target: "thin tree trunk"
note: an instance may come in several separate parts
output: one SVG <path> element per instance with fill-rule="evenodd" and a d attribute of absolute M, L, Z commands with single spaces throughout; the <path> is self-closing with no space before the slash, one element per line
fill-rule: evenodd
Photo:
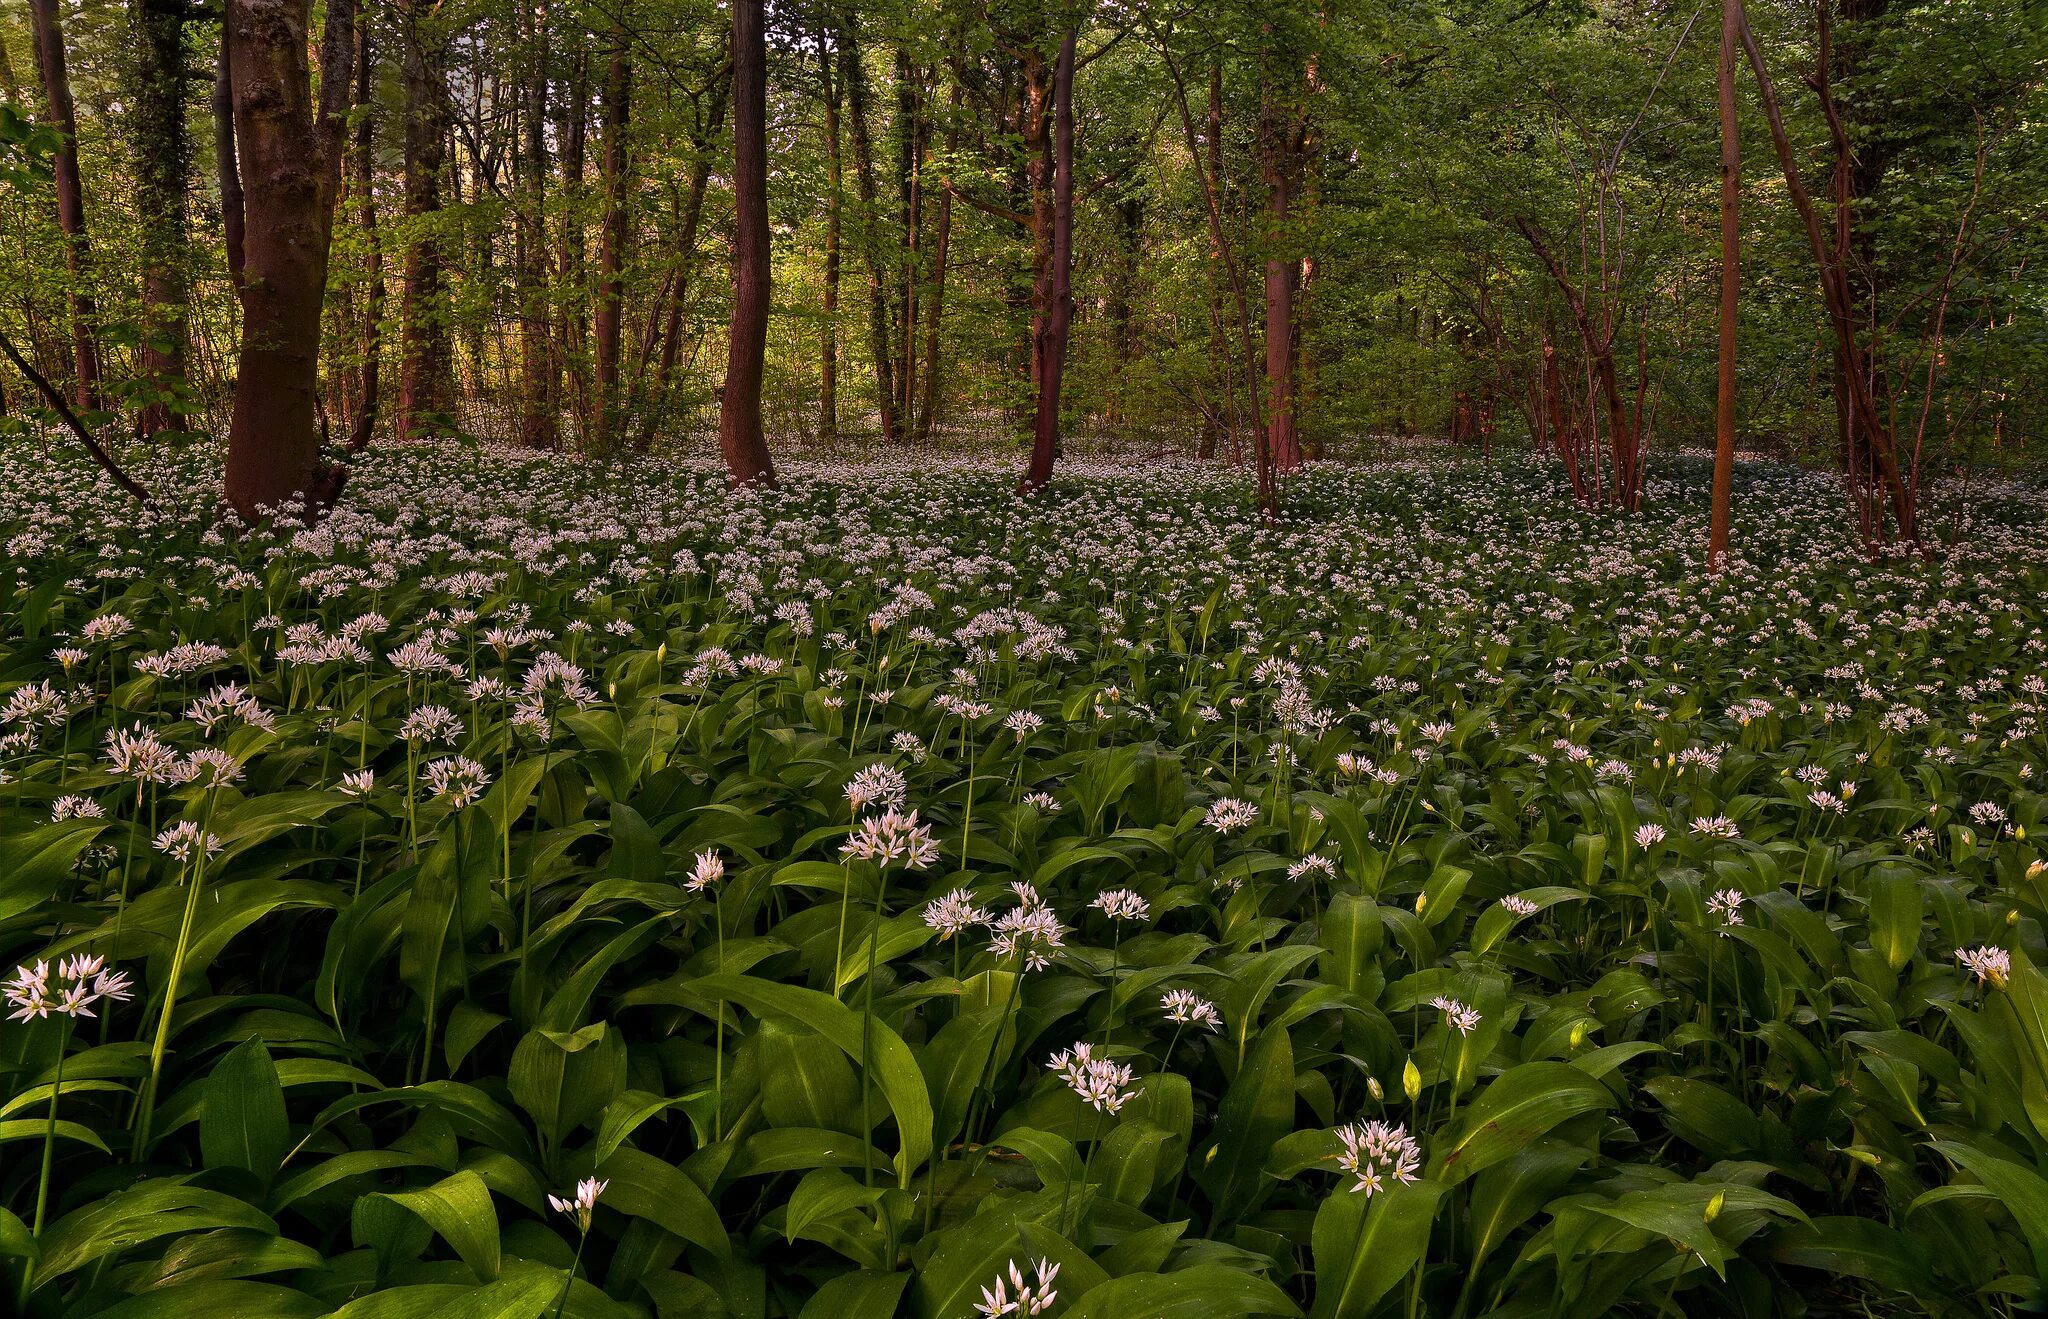
<path fill-rule="evenodd" d="M 919 382 L 921 396 L 914 435 L 920 444 L 930 443 L 937 421 L 939 398 L 939 369 L 941 354 L 941 330 L 944 310 L 952 219 L 953 196 L 950 190 L 939 189 L 932 245 L 930 302 L 924 321 L 924 360 Z M 945 148 L 949 154 L 958 147 L 958 132 L 950 114 Z M 960 103 L 960 90 L 956 82 L 949 96 L 949 109 L 956 114 Z"/>
<path fill-rule="evenodd" d="M 232 45 L 224 31 L 219 48 L 212 102 L 217 176 L 223 216 L 223 239 L 230 282 L 238 293 L 243 283 L 246 227 L 245 198 L 241 181 L 235 131 L 235 105 L 232 66 Z"/>
<path fill-rule="evenodd" d="M 700 133 L 694 141 L 695 157 L 683 207 L 677 242 L 678 264 L 672 278 L 658 363 L 636 444 L 643 451 L 651 445 L 672 380 L 682 339 L 683 319 L 699 259 L 698 239 L 718 138 L 722 132 L 731 92 L 730 74 L 720 74 L 710 90 L 712 99 Z"/>
<path fill-rule="evenodd" d="M 228 0 L 226 38 L 231 44 L 235 140 L 249 179 L 240 347 L 224 484 L 227 501 L 246 519 L 297 501 L 310 517 L 337 499 L 347 469 L 322 463 L 317 429 L 319 345 L 334 201 L 338 190 L 353 44 L 354 0 L 327 0 L 320 102 L 314 103 L 307 53 L 310 0 Z"/>
<path fill-rule="evenodd" d="M 369 23 L 363 21 L 357 33 L 353 190 L 358 209 L 357 221 L 366 242 L 364 282 L 365 298 L 360 324 L 362 359 L 359 372 L 357 407 L 352 417 L 348 445 L 353 451 L 368 448 L 378 420 L 385 288 L 382 240 L 378 230 L 378 212 L 374 190 L 375 117 L 373 112 L 376 70 Z"/>
<path fill-rule="evenodd" d="M 189 301 L 186 184 L 191 154 L 185 116 L 186 65 L 183 6 L 131 0 L 131 18 L 138 48 L 134 106 L 136 201 L 142 228 L 141 328 L 140 373 L 148 392 L 136 420 L 137 434 L 147 437 L 177 425 L 177 414 L 171 406 L 185 383 Z"/>
<path fill-rule="evenodd" d="M 763 431 L 761 400 L 770 299 L 771 258 L 767 187 L 765 0 L 733 0 L 731 30 L 735 215 L 733 256 L 734 282 L 727 371 L 721 397 L 720 442 L 729 477 L 734 484 L 775 484 L 774 468 Z"/>
<path fill-rule="evenodd" d="M 561 144 L 561 230 L 558 262 L 561 291 L 558 330 L 554 338 L 558 372 L 567 361 L 582 438 L 587 443 L 591 431 L 585 354 L 587 314 L 587 245 L 580 203 L 585 182 L 588 128 L 588 52 L 578 47 L 573 60 L 568 92 L 556 133 Z M 571 25 L 571 41 L 580 41 L 581 28 Z M 560 412 L 558 373 L 556 411 Z"/>
<path fill-rule="evenodd" d="M 594 384 L 596 420 L 591 441 L 595 451 L 606 454 L 615 448 L 622 433 L 623 400 L 620 390 L 620 352 L 623 303 L 623 274 L 629 230 L 630 163 L 627 138 L 630 127 L 632 80 L 631 58 L 622 38 L 610 56 L 603 95 L 602 130 L 603 217 L 600 233 L 599 266 L 594 325 Z"/>
<path fill-rule="evenodd" d="M 557 357 L 549 336 L 546 201 L 547 163 L 546 126 L 548 103 L 547 55 L 548 11 L 545 4 L 532 11 L 526 27 L 519 96 L 520 130 L 515 169 L 518 186 L 515 289 L 520 323 L 520 442 L 525 448 L 549 450 L 559 446 L 559 430 L 554 401 Z"/>
<path fill-rule="evenodd" d="M 887 262 L 881 255 L 878 231 L 878 196 L 866 102 L 866 76 L 862 64 L 854 21 L 850 16 L 840 34 L 841 79 L 846 98 L 845 115 L 854 150 L 857 191 L 860 203 L 859 238 L 868 275 L 870 352 L 873 364 L 881 433 L 886 441 L 893 443 L 902 440 L 901 423 L 895 404 L 894 372 L 891 357 L 892 332 L 888 298 Z"/>
<path fill-rule="evenodd" d="M 1033 207 L 1035 242 L 1044 254 L 1039 266 L 1032 346 L 1036 390 L 1030 462 L 1018 486 L 1022 493 L 1036 492 L 1049 483 L 1060 449 L 1060 412 L 1064 369 L 1074 304 L 1071 292 L 1074 129 L 1072 95 L 1077 35 L 1071 28 L 1064 34 L 1054 68 L 1051 93 L 1053 125 L 1050 194 L 1045 193 L 1044 167 L 1039 165 Z"/>
<path fill-rule="evenodd" d="M 838 318 L 841 275 L 841 238 L 843 195 L 843 168 L 840 125 L 841 85 L 833 80 L 833 55 L 822 32 L 819 37 L 821 90 L 824 104 L 824 127 L 827 173 L 821 347 L 820 368 L 820 437 L 828 443 L 838 439 L 837 373 L 839 356 L 839 333 Z"/>
<path fill-rule="evenodd" d="M 1735 88 L 1735 68 L 1740 25 L 1739 0 L 1723 0 L 1722 27 L 1717 70 L 1721 181 L 1720 213 L 1721 267 L 1717 353 L 1716 451 L 1713 477 L 1708 565 L 1710 573 L 1718 574 L 1724 566 L 1729 540 L 1736 436 L 1737 340 L 1739 308 L 1740 178 L 1739 128 Z"/>
<path fill-rule="evenodd" d="M 408 442 L 450 431 L 454 421 L 453 353 L 446 284 L 447 264 L 446 240 L 438 231 L 442 207 L 441 172 L 445 162 L 448 119 L 444 35 L 434 28 L 442 18 L 425 0 L 405 0 L 398 12 L 404 31 L 404 194 L 408 227 L 401 306 L 401 370 L 396 426 L 399 441 Z"/>
<path fill-rule="evenodd" d="M 35 50 L 44 90 L 47 122 L 59 137 L 54 157 L 55 192 L 59 225 L 64 238 L 72 348 L 71 372 L 79 411 L 98 410 L 101 372 L 94 329 L 97 311 L 90 289 L 90 244 L 87 232 L 76 136 L 75 108 L 69 82 L 67 60 L 57 0 L 29 0 Z"/>

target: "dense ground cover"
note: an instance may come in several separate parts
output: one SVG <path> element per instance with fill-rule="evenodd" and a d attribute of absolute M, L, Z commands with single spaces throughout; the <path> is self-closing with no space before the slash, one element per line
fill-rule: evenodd
<path fill-rule="evenodd" d="M 216 530 L 203 463 L 151 471 L 162 511 L 137 515 L 82 465 L 10 451 L 0 474 L 0 953 L 13 1015 L 0 1029 L 0 1241 L 7 1304 L 36 1315 L 1108 1316 L 1986 1313 L 2028 1305 L 2048 1264 L 2048 981 L 2041 975 L 2044 496 L 2023 486 L 1950 496 L 1941 560 L 1875 566 L 1853 555 L 1831 483 L 1763 468 L 1744 474 L 1734 569 L 1708 580 L 1697 472 L 1654 476 L 1641 519 L 1587 518 L 1536 468 L 1315 468 L 1289 489 L 1289 519 L 1262 525 L 1240 479 L 1195 469 L 1081 472 L 1020 503 L 1005 469 L 792 467 L 784 492 L 729 495 L 710 468 L 612 470 L 448 448 L 380 454 L 317 530 Z"/>

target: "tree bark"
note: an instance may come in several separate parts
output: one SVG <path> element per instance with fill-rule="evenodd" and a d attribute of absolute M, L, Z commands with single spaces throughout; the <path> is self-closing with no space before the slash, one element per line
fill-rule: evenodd
<path fill-rule="evenodd" d="M 310 0 L 228 0 L 225 40 L 230 43 L 236 144 L 248 184 L 241 336 L 224 484 L 227 500 L 245 519 L 298 502 L 308 515 L 316 514 L 338 497 L 346 469 L 322 464 L 316 427 L 321 317 L 335 199 L 339 181 L 353 42 L 354 0 L 328 0 L 322 51 L 322 92 L 316 107 L 307 56 Z"/>
<path fill-rule="evenodd" d="M 82 411 L 98 410 L 101 370 L 94 332 L 97 309 L 90 290 L 90 244 L 87 232 L 76 136 L 75 108 L 69 82 L 67 58 L 57 0 L 30 0 L 29 7 L 35 48 L 45 96 L 45 118 L 60 140 L 54 155 L 55 192 L 59 224 L 64 240 L 72 356 L 71 371 L 77 408 Z"/>
<path fill-rule="evenodd" d="M 1038 165 L 1033 210 L 1034 243 L 1043 256 L 1038 263 L 1033 338 L 1033 375 L 1036 388 L 1030 461 L 1018 488 L 1026 494 L 1040 490 L 1049 482 L 1060 450 L 1060 413 L 1064 370 L 1074 305 L 1071 290 L 1074 130 L 1072 95 L 1077 35 L 1073 28 L 1065 32 L 1054 67 L 1051 94 L 1052 127 L 1050 192 L 1045 191 L 1044 164 Z"/>
<path fill-rule="evenodd" d="M 609 453 L 617 447 L 622 433 L 623 398 L 620 389 L 620 354 L 623 301 L 623 273 L 629 234 L 630 162 L 627 137 L 630 130 L 632 83 L 631 57 L 621 33 L 619 43 L 610 55 L 604 88 L 602 117 L 603 149 L 601 164 L 603 203 L 594 325 L 594 388 L 595 422 L 590 442 L 598 453 Z"/>
<path fill-rule="evenodd" d="M 862 64 L 854 18 L 850 15 L 840 33 L 840 75 L 846 99 L 845 118 L 854 150 L 857 191 L 860 204 L 859 239 L 868 275 L 870 352 L 873 364 L 881 433 L 891 444 L 902 439 L 901 418 L 895 407 L 896 396 L 891 352 L 892 336 L 888 291 L 888 263 L 881 253 L 878 229 L 878 195 L 866 101 L 866 75 Z"/>
<path fill-rule="evenodd" d="M 834 55 L 820 33 L 820 68 L 827 174 L 822 310 L 823 324 L 820 353 L 820 437 L 829 443 L 838 439 L 837 369 L 839 356 L 838 312 L 841 277 L 841 240 L 843 197 L 843 168 L 840 119 L 841 85 L 832 78 Z"/>
<path fill-rule="evenodd" d="M 235 105 L 232 66 L 232 44 L 224 31 L 218 54 L 211 106 L 213 119 L 217 177 L 222 209 L 225 257 L 231 285 L 239 292 L 242 285 L 245 264 L 246 204 L 240 174 L 235 131 Z"/>
<path fill-rule="evenodd" d="M 914 433 L 918 444 L 929 443 L 935 431 L 940 393 L 938 376 L 941 353 L 941 334 L 947 281 L 953 201 L 951 190 L 941 189 L 937 196 L 932 245 L 929 307 L 924 319 L 923 369 L 919 376 L 920 399 Z M 946 146 L 949 155 L 958 145 L 958 133 L 949 116 Z M 949 109 L 956 115 L 960 102 L 960 91 L 956 82 L 949 98 Z"/>
<path fill-rule="evenodd" d="M 171 404 L 184 383 L 189 301 L 186 184 L 191 155 L 185 117 L 186 60 L 183 4 L 152 0 L 130 0 L 137 62 L 133 111 L 137 208 L 142 227 L 141 330 L 140 375 L 149 392 L 137 416 L 137 433 L 146 437 L 176 426 L 178 417 Z"/>
<path fill-rule="evenodd" d="M 718 76 L 710 89 L 711 103 L 693 143 L 695 155 L 683 207 L 677 242 L 677 264 L 666 300 L 667 312 L 661 339 L 659 359 L 635 446 L 643 450 L 651 445 L 676 365 L 683 334 L 683 319 L 698 263 L 698 239 L 718 138 L 724 126 L 731 92 L 730 70 Z"/>
<path fill-rule="evenodd" d="M 770 236 L 767 191 L 765 0 L 733 0 L 731 30 L 735 216 L 733 256 L 733 298 L 730 327 L 728 367 L 721 399 L 720 442 L 729 477 L 735 485 L 775 483 L 774 468 L 762 428 L 761 398 L 770 297 Z"/>
<path fill-rule="evenodd" d="M 528 449 L 552 450 L 560 444 L 555 402 L 557 358 L 549 334 L 546 205 L 547 158 L 546 125 L 548 110 L 547 50 L 548 10 L 544 4 L 535 10 L 520 10 L 525 24 L 518 101 L 520 124 L 515 169 L 518 196 L 516 210 L 515 293 L 520 324 L 520 443 Z"/>
<path fill-rule="evenodd" d="M 1737 341 L 1739 309 L 1740 179 L 1739 127 L 1735 89 L 1735 72 L 1740 23 L 1739 0 L 1722 0 L 1722 27 L 1717 68 L 1721 182 L 1720 207 L 1721 261 L 1717 353 L 1716 448 L 1712 487 L 1708 565 L 1710 573 L 1718 574 L 1724 566 L 1729 540 L 1736 435 Z"/>
<path fill-rule="evenodd" d="M 437 28 L 442 18 L 425 0 L 404 0 L 397 11 L 404 31 L 403 77 L 405 116 L 403 137 L 405 210 L 408 227 L 401 298 L 401 371 L 396 421 L 397 438 L 404 443 L 450 432 L 454 426 L 453 353 L 446 284 L 448 264 L 445 237 L 438 232 L 442 211 L 441 172 L 445 162 L 449 120 L 445 67 L 446 36 Z"/>
<path fill-rule="evenodd" d="M 376 70 L 369 23 L 365 20 L 357 30 L 355 124 L 352 158 L 353 178 L 351 186 L 357 206 L 357 220 L 366 241 L 365 299 L 360 322 L 361 362 L 357 387 L 356 409 L 352 415 L 348 447 L 358 451 L 369 447 L 379 415 L 383 309 L 385 294 L 382 241 L 378 231 L 378 214 L 374 188 L 375 120 L 373 110 Z"/>

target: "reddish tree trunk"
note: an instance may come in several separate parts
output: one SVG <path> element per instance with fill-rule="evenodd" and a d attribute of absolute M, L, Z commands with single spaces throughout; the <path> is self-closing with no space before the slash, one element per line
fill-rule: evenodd
<path fill-rule="evenodd" d="M 244 190 L 241 182 L 234 124 L 235 108 L 232 68 L 232 44 L 224 34 L 220 45 L 211 105 L 213 118 L 217 175 L 223 215 L 223 239 L 230 282 L 239 293 L 244 272 L 246 223 Z"/>
<path fill-rule="evenodd" d="M 401 443 L 449 432 L 454 422 L 453 354 L 446 291 L 447 258 L 443 236 L 435 232 L 442 207 L 441 180 L 449 128 L 443 37 L 434 27 L 441 19 L 421 0 L 407 0 L 398 12 L 405 27 L 403 80 L 405 98 L 404 155 L 405 210 L 411 230 L 405 253 L 401 315 L 401 372 L 395 424 Z"/>
<path fill-rule="evenodd" d="M 321 102 L 314 105 L 307 55 L 309 0 L 228 0 L 226 38 L 231 45 L 234 127 L 240 165 L 248 184 L 241 338 L 224 484 L 227 501 L 246 518 L 299 499 L 314 514 L 337 498 L 346 469 L 321 463 L 316 425 L 321 318 L 335 196 L 338 188 L 353 39 L 353 0 L 327 0 Z"/>
<path fill-rule="evenodd" d="M 1030 462 L 1018 488 L 1025 493 L 1039 490 L 1049 482 L 1060 448 L 1060 416 L 1063 376 L 1074 304 L 1071 292 L 1074 128 L 1072 94 L 1077 37 L 1072 29 L 1065 32 L 1054 68 L 1051 92 L 1052 134 L 1050 192 L 1046 191 L 1042 151 L 1033 193 L 1034 242 L 1042 258 L 1038 261 L 1032 353 L 1036 389 Z"/>
<path fill-rule="evenodd" d="M 1708 564 L 1710 573 L 1720 573 L 1727 553 L 1731 519 L 1732 482 L 1736 443 L 1736 358 L 1739 309 L 1740 169 L 1739 132 L 1735 86 L 1735 69 L 1740 27 L 1740 0 L 1723 0 L 1722 26 L 1717 69 L 1721 180 L 1720 211 L 1721 260 L 1717 352 L 1716 452 L 1712 486 Z"/>
<path fill-rule="evenodd" d="M 100 363 L 93 333 L 96 307 L 88 287 L 90 253 L 77 148 L 75 112 L 57 0 L 30 0 L 29 6 L 35 49 L 45 95 L 46 120 L 59 139 L 54 158 L 55 191 L 59 224 L 64 240 L 72 347 L 71 371 L 77 407 L 84 412 L 99 408 Z"/>
<path fill-rule="evenodd" d="M 762 428 L 761 399 L 770 298 L 770 237 L 767 196 L 765 0 L 733 0 L 731 30 L 735 208 L 733 297 L 727 371 L 721 401 L 720 444 L 732 483 L 774 485 L 775 473 Z"/>

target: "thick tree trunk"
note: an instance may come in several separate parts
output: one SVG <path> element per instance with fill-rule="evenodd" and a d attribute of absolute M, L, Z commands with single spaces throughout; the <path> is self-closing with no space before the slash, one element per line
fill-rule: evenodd
<path fill-rule="evenodd" d="M 1077 38 L 1072 29 L 1065 32 L 1053 71 L 1052 96 L 1051 186 L 1048 194 L 1044 188 L 1044 165 L 1040 165 L 1034 200 L 1034 241 L 1044 253 L 1037 272 L 1033 340 L 1033 375 L 1036 388 L 1030 461 L 1018 489 L 1027 493 L 1042 489 L 1050 480 L 1060 449 L 1060 415 L 1064 369 L 1074 305 L 1071 290 L 1074 128 L 1072 94 Z"/>
<path fill-rule="evenodd" d="M 732 483 L 774 485 L 776 475 L 763 432 L 761 399 L 770 298 L 770 236 L 767 191 L 765 0 L 733 0 L 731 34 L 735 215 L 732 304 L 728 365 L 721 401 L 720 444 Z"/>
<path fill-rule="evenodd" d="M 840 116 L 841 86 L 833 79 L 833 54 L 820 34 L 820 76 L 823 101 L 827 180 L 824 251 L 822 325 L 820 356 L 820 437 L 830 443 L 838 438 L 837 372 L 839 357 L 839 333 L 838 318 L 841 275 L 841 240 L 843 197 L 843 169 Z"/>
<path fill-rule="evenodd" d="M 1278 91 L 1269 81 L 1263 93 L 1260 120 L 1260 169 L 1266 188 L 1265 217 L 1267 253 L 1264 274 L 1265 330 L 1264 358 L 1266 394 L 1266 454 L 1275 471 L 1290 472 L 1299 468 L 1301 459 L 1296 422 L 1295 373 L 1295 303 L 1298 262 L 1289 252 L 1291 214 L 1301 137 L 1297 112 L 1283 103 Z"/>
<path fill-rule="evenodd" d="M 446 284 L 447 268 L 446 240 L 438 231 L 442 206 L 441 177 L 449 128 L 445 71 L 445 36 L 437 29 L 441 17 L 421 0 L 405 0 L 398 10 L 404 33 L 404 198 L 408 227 L 401 298 L 401 370 L 396 420 L 397 439 L 408 442 L 450 432 L 454 423 L 453 353 Z"/>
<path fill-rule="evenodd" d="M 840 34 L 841 79 L 846 99 L 845 117 L 854 150 L 857 190 L 860 203 L 859 238 L 868 275 L 870 353 L 873 365 L 881 432 L 886 442 L 902 440 L 901 419 L 895 405 L 896 395 L 891 351 L 892 337 L 887 262 L 881 253 L 878 229 L 878 195 L 866 101 L 866 80 L 853 21 L 850 17 Z"/>
<path fill-rule="evenodd" d="M 534 11 L 525 31 L 519 98 L 520 130 L 515 169 L 518 192 L 515 285 L 520 325 L 520 443 L 530 449 L 555 449 L 560 443 L 555 405 L 557 358 L 549 334 L 546 202 L 547 163 L 546 124 L 548 112 L 547 41 L 548 11 L 544 5 Z"/>
<path fill-rule="evenodd" d="M 355 129 L 352 156 L 352 190 L 357 207 L 357 221 L 366 242 L 364 282 L 365 294 L 359 330 L 362 358 L 348 444 L 353 451 L 369 447 L 379 415 L 383 309 L 385 294 L 382 242 L 378 229 L 378 214 L 374 188 L 375 117 L 373 111 L 376 69 L 368 21 L 359 27 L 356 51 Z"/>
<path fill-rule="evenodd" d="M 58 222 L 64 238 L 72 348 L 71 374 L 75 392 L 75 406 L 82 411 L 98 410 L 101 371 L 94 332 L 97 310 L 90 289 L 90 245 L 87 232 L 76 136 L 75 110 L 68 75 L 68 66 L 57 0 L 30 0 L 29 7 L 35 48 L 45 96 L 45 119 L 60 139 L 53 159 Z"/>
<path fill-rule="evenodd" d="M 143 226 L 140 375 L 149 392 L 136 419 L 137 433 L 147 437 L 177 425 L 177 415 L 170 405 L 184 384 L 189 302 L 186 183 L 191 154 L 185 116 L 186 60 L 183 6 L 154 0 L 130 0 L 137 61 L 133 113 L 137 210 Z"/>
<path fill-rule="evenodd" d="M 299 500 L 309 516 L 332 504 L 346 469 L 322 464 L 316 427 L 321 319 L 335 197 L 338 187 L 353 42 L 353 0 L 328 0 L 322 52 L 322 96 L 315 106 L 307 57 L 309 0 L 228 0 L 225 38 L 231 47 L 235 139 L 244 176 L 248 181 L 242 329 L 224 483 L 227 500 L 246 519 Z"/>
<path fill-rule="evenodd" d="M 632 77 L 631 57 L 622 40 L 610 56 L 604 88 L 602 118 L 603 148 L 602 160 L 603 204 L 594 325 L 594 402 L 596 411 L 591 446 L 601 454 L 616 448 L 622 435 L 624 401 L 620 388 L 620 352 L 623 303 L 623 275 L 630 224 L 630 158 L 628 147 L 631 111 Z"/>
<path fill-rule="evenodd" d="M 1737 339 L 1739 308 L 1740 180 L 1739 128 L 1735 88 L 1735 69 L 1740 26 L 1740 0 L 1723 0 L 1721 36 L 1717 69 L 1721 180 L 1720 209 L 1721 259 L 1717 353 L 1716 449 L 1712 485 L 1708 571 L 1718 574 L 1724 565 L 1729 539 L 1736 436 Z"/>

